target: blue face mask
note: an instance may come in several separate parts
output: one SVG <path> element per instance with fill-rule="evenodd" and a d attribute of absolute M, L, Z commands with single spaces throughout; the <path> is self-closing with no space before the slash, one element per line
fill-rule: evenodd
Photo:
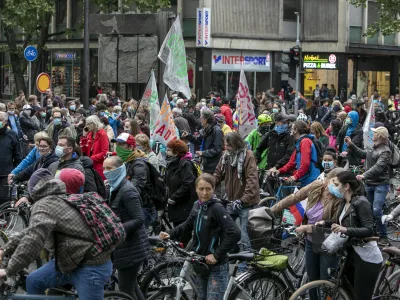
<path fill-rule="evenodd" d="M 61 118 L 55 118 L 54 121 L 54 125 L 56 126 L 61 125 Z"/>
<path fill-rule="evenodd" d="M 287 132 L 288 128 L 288 125 L 286 124 L 282 124 L 284 125 L 275 125 L 275 127 L 274 128 L 277 133 L 280 134 Z"/>
<path fill-rule="evenodd" d="M 68 108 L 72 111 L 75 111 L 76 110 L 76 106 L 74 105 L 72 105 Z"/>
<path fill-rule="evenodd" d="M 345 121 L 345 125 L 350 125 L 352 123 L 351 119 L 347 118 Z"/>
<path fill-rule="evenodd" d="M 111 188 L 110 189 L 111 192 L 117 188 L 122 181 L 126 176 L 126 169 L 125 165 L 122 165 L 122 166 L 116 169 L 109 171 L 104 171 L 103 173 L 107 180 Z"/>
<path fill-rule="evenodd" d="M 331 194 L 337 198 L 342 199 L 344 198 L 344 195 L 340 192 L 339 188 L 332 183 L 331 182 L 328 186 L 328 189 Z"/>
<path fill-rule="evenodd" d="M 324 161 L 323 160 L 322 165 L 325 170 L 329 170 L 334 168 L 334 162 L 332 161 Z"/>
<path fill-rule="evenodd" d="M 274 113 L 279 113 L 279 109 L 277 108 L 273 108 L 272 111 Z"/>
<path fill-rule="evenodd" d="M 99 116 L 102 117 L 105 115 L 105 112 L 99 112 Z"/>

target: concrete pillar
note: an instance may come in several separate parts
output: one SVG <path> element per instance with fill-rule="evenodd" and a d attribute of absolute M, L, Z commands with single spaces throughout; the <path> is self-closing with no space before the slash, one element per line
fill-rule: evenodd
<path fill-rule="evenodd" d="M 396 92 L 396 88 L 399 87 L 399 63 L 400 61 L 398 56 L 394 56 L 393 58 L 392 56 L 392 63 L 391 65 L 392 67 L 390 75 L 390 95 L 394 95 Z"/>

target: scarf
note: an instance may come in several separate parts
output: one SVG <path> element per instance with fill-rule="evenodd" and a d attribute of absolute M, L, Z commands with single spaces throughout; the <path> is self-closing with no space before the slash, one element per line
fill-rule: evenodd
<path fill-rule="evenodd" d="M 130 152 L 132 153 L 127 157 L 126 162 L 127 163 L 128 163 L 135 160 L 139 158 L 146 158 L 147 160 L 147 156 L 146 153 L 140 150 L 136 149 Z"/>
<path fill-rule="evenodd" d="M 225 163 L 229 162 L 230 163 L 232 167 L 237 167 L 239 181 L 242 186 L 242 178 L 243 168 L 246 156 L 247 151 L 246 148 L 240 150 L 229 152 L 231 151 L 225 151 L 225 152 L 222 158 L 222 165 L 224 169 L 223 171 L 225 172 Z"/>

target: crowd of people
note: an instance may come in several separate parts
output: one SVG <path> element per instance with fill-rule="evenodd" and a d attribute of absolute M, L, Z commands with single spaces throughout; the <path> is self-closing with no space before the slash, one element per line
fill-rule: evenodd
<path fill-rule="evenodd" d="M 26 102 L 22 92 L 16 100 L 7 103 L 6 111 L 0 111 L 0 159 L 2 163 L 0 193 L 2 203 L 10 199 L 9 187 L 13 184 L 28 181 L 28 191 L 16 204 L 33 203 L 30 226 L 23 236 L 15 236 L 0 252 L 0 256 L 14 253 L 6 270 L 0 270 L 0 276 L 13 273 L 26 266 L 53 236 L 55 231 L 70 232 L 68 236 L 53 241 L 57 247 L 70 248 L 75 254 L 59 257 L 28 276 L 27 293 L 42 294 L 46 288 L 69 282 L 73 282 L 83 300 L 91 293 L 100 293 L 93 284 L 85 283 L 85 272 L 95 272 L 97 286 L 104 284 L 111 272 L 110 251 L 103 252 L 99 257 L 87 257 L 88 242 L 75 237 L 89 235 L 84 224 L 73 221 L 78 215 L 68 206 L 53 203 L 67 195 L 94 192 L 103 197 L 121 220 L 127 235 L 125 241 L 114 249 L 113 263 L 118 272 L 120 290 L 138 299 L 145 299 L 137 284 L 137 275 L 142 264 L 147 258 L 150 247 L 146 230 L 157 222 L 159 206 L 154 196 L 155 174 L 162 176 L 169 193 L 164 204 L 174 229 L 160 234 L 160 238 L 174 238 L 186 243 L 193 238 L 193 249 L 205 257 L 212 270 L 207 278 L 200 278 L 196 283 L 201 292 L 200 299 L 222 299 L 229 275 L 227 255 L 233 249 L 244 251 L 252 248 L 247 227 L 249 211 L 257 207 L 260 201 L 260 190 L 266 178 L 284 177 L 287 182 L 298 182 L 301 189 L 272 207 L 272 212 L 278 212 L 308 198 L 303 224 L 296 231 L 306 235 L 306 268 L 310 280 L 328 279 L 327 269 L 338 263 L 335 258 L 313 252 L 311 233 L 317 224 L 352 237 L 362 238 L 372 236 L 376 222 L 381 244 L 388 244 L 385 221 L 393 216 L 382 216 L 392 171 L 393 129 L 385 117 L 386 109 L 399 109 L 399 95 L 394 96 L 389 108 L 385 107 L 378 93 L 360 100 L 354 95 L 343 103 L 333 97 L 321 98 L 322 93 L 313 97 L 311 106 L 307 109 L 307 99 L 302 98 L 298 116 L 291 114 L 293 107 L 292 98 L 285 99 L 285 92 L 274 97 L 273 89 L 257 94 L 253 102 L 258 127 L 244 137 L 239 134 L 235 100 L 221 99 L 217 93 L 209 92 L 208 97 L 197 102 L 195 98 L 185 99 L 178 93 L 171 94 L 170 102 L 178 138 L 163 146 L 151 140 L 149 107 L 134 100 L 123 102 L 113 90 L 110 95 L 98 94 L 86 110 L 78 100 L 65 102 L 65 97 L 55 96 L 49 88 L 42 107 L 34 94 Z M 372 292 L 365 284 L 372 288 L 377 278 L 382 260 L 376 241 L 371 243 L 367 251 L 355 247 L 351 253 L 353 268 L 349 268 L 348 275 L 355 287 L 356 299 L 369 299 Z M 364 149 L 362 127 L 367 117 L 366 107 L 374 105 L 376 120 L 372 148 Z M 357 176 L 348 171 L 349 166 L 360 166 L 364 162 L 365 172 Z M 68 269 L 69 260 L 77 262 L 82 268 Z M 71 277 L 57 275 L 72 271 Z M 73 242 L 69 246 L 64 244 L 69 237 Z"/>

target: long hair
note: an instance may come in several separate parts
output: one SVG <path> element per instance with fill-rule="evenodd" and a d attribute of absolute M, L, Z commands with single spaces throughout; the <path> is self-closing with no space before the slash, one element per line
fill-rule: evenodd
<path fill-rule="evenodd" d="M 228 133 L 225 138 L 227 144 L 233 148 L 233 149 L 237 150 L 246 148 L 245 142 L 244 141 L 240 134 L 237 132 L 233 131 L 233 132 Z"/>
<path fill-rule="evenodd" d="M 357 180 L 356 175 L 349 171 L 345 171 L 341 172 L 336 176 L 339 182 L 343 184 L 349 184 L 352 191 L 353 191 L 353 195 L 359 196 L 364 195 L 365 195 L 365 190 L 362 183 L 361 182 Z"/>

